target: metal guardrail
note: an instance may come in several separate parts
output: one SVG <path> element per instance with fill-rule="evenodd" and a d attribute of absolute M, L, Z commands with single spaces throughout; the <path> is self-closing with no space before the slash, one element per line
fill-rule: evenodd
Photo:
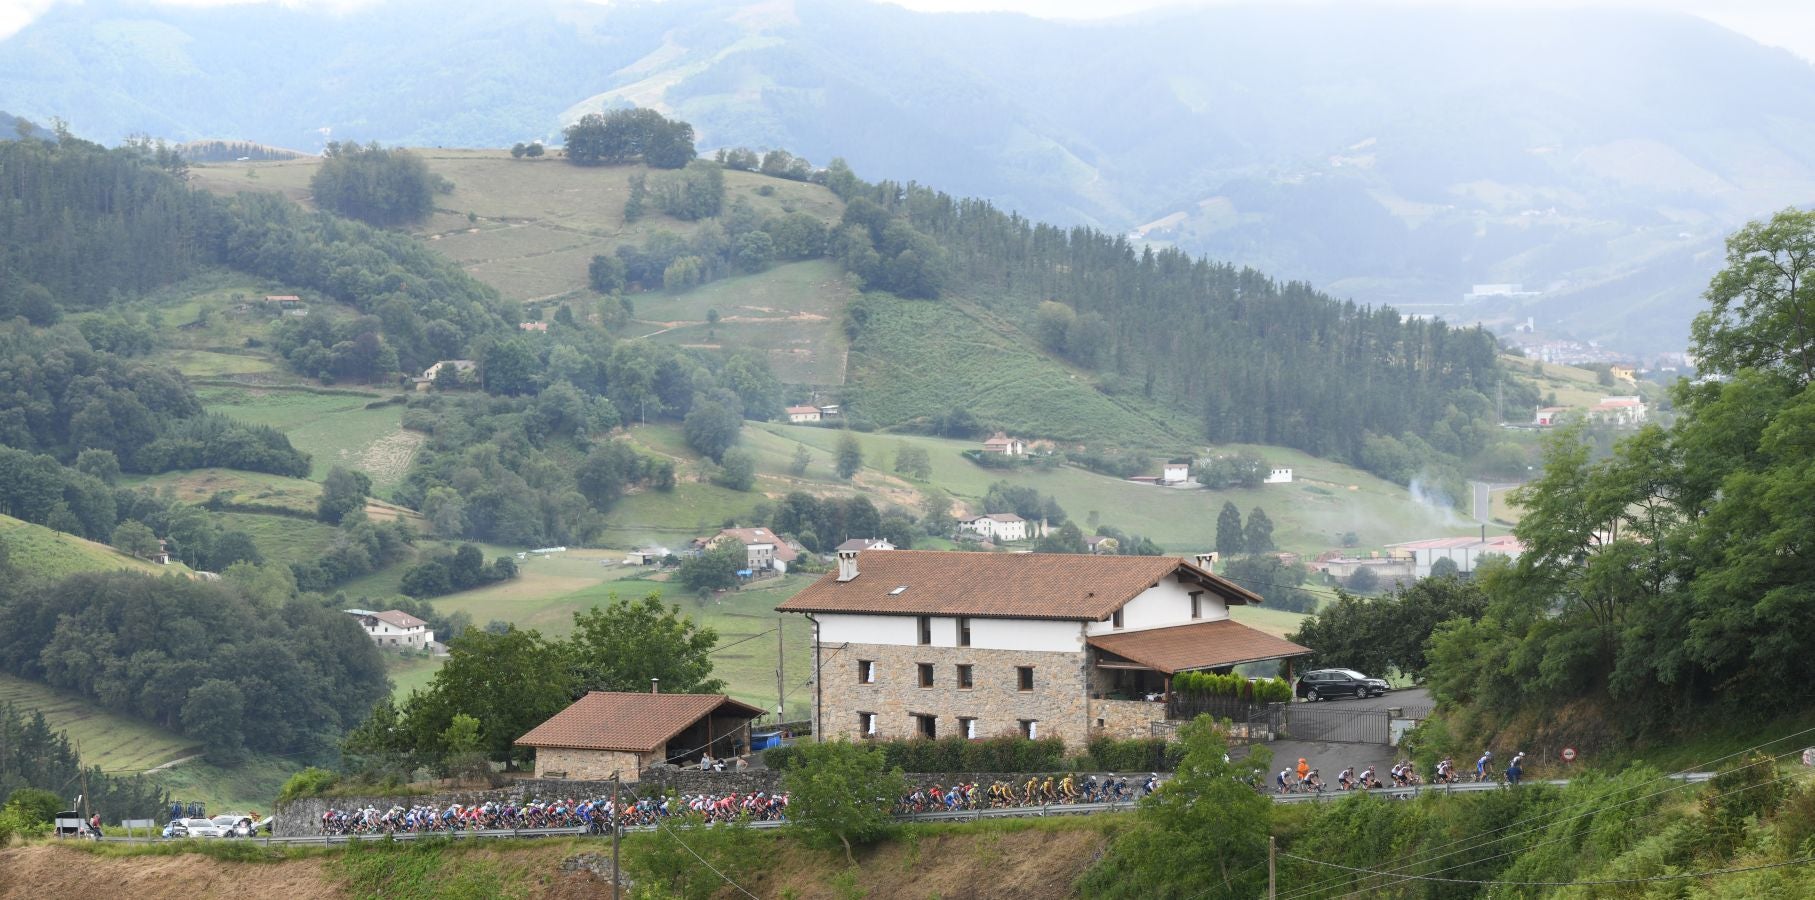
<path fill-rule="evenodd" d="M 346 844 L 354 841 L 413 840 L 428 838 L 444 838 L 454 840 L 495 839 L 519 839 L 587 835 L 590 830 L 582 826 L 561 828 L 484 830 L 441 832 L 402 832 L 391 834 L 279 836 L 217 839 L 268 846 Z M 1137 800 L 911 813 L 894 817 L 900 822 L 966 822 L 987 819 L 1084 815 L 1134 809 Z M 1334 791 L 1269 795 L 1275 803 L 1314 803 L 1335 801 L 1362 793 L 1392 799 L 1410 799 L 1424 793 L 1455 794 L 1500 790 L 1508 786 L 1500 782 L 1466 783 L 1416 786 L 1407 788 L 1380 788 L 1367 791 Z M 100 840 L 113 843 L 159 843 L 173 838 L 108 836 Z M 1677 780 L 1692 784 L 1709 781 L 1715 773 L 1700 772 L 1669 776 Z M 767 820 L 748 823 L 753 829 L 772 829 L 786 826 L 786 821 Z M 1567 785 L 1567 779 L 1524 782 L 1530 784 Z M 656 826 L 628 826 L 624 832 L 654 831 Z"/>

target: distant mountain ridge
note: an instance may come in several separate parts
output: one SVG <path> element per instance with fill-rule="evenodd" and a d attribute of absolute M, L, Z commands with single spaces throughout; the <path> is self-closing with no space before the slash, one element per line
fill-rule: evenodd
<path fill-rule="evenodd" d="M 1505 324 L 1526 318 L 1638 349 L 1678 349 L 1725 232 L 1749 217 L 1815 199 L 1815 67 L 1694 17 L 1636 12 L 1220 7 L 1079 24 L 1008 15 L 923 14 L 881 4 L 794 0 L 742 4 L 710 0 L 592 5 L 570 0 L 530 0 L 510 5 L 400 0 L 335 16 L 262 5 L 193 9 L 100 1 L 62 5 L 0 46 L 0 104 L 30 116 L 64 115 L 78 131 L 112 141 L 140 131 L 176 140 L 225 135 L 304 150 L 341 138 L 427 145 L 498 145 L 557 136 L 562 123 L 590 109 L 629 103 L 656 106 L 695 123 L 704 145 L 782 146 L 820 162 L 841 154 L 860 171 L 985 197 L 1036 219 L 1096 225 L 1297 278 L 1360 301 Z M 1460 297 L 1475 283 L 1520 283 L 1541 296 L 1462 306 Z"/>

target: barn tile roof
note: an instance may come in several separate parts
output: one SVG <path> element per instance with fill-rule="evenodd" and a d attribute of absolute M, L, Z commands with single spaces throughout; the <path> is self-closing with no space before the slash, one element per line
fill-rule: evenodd
<path fill-rule="evenodd" d="M 407 629 L 425 626 L 429 624 L 424 620 L 402 611 L 393 609 L 372 614 L 374 617 L 395 627 Z"/>
<path fill-rule="evenodd" d="M 1187 670 L 1207 669 L 1308 654 L 1313 650 L 1226 619 L 1215 621 L 1087 637 L 1087 644 L 1166 674 Z"/>
<path fill-rule="evenodd" d="M 1261 603 L 1260 597 L 1183 559 L 1171 557 L 1107 556 L 1032 553 L 1018 554 L 899 550 L 859 556 L 857 578 L 842 583 L 831 572 L 776 608 L 782 612 L 991 617 L 1099 621 L 1162 580 L 1173 577 L 1203 585 L 1232 603 Z"/>
<path fill-rule="evenodd" d="M 763 715 L 765 711 L 721 695 L 637 693 L 592 691 L 513 742 L 520 746 L 639 752 L 652 752 L 705 716 L 729 706 L 728 713 L 753 718 Z"/>
<path fill-rule="evenodd" d="M 719 536 L 732 538 L 746 545 L 759 544 L 773 545 L 775 559 L 784 562 L 791 562 L 798 558 L 798 553 L 782 538 L 767 528 L 729 528 L 721 531 Z"/>

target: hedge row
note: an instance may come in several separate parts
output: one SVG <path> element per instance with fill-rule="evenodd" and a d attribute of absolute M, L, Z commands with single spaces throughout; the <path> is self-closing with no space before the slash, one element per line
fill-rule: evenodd
<path fill-rule="evenodd" d="M 979 740 L 951 737 L 934 740 L 921 739 L 880 741 L 874 744 L 883 751 L 887 766 L 911 773 L 1085 771 L 1110 771 L 1129 770 L 1172 771 L 1182 754 L 1179 744 L 1160 738 L 1125 740 L 1102 738 L 1091 741 L 1082 755 L 1066 757 L 1063 743 L 1057 739 L 1034 739 L 1003 737 Z M 763 751 L 763 760 L 770 769 L 783 770 L 794 764 L 799 754 L 793 746 L 781 746 Z"/>
<path fill-rule="evenodd" d="M 1188 696 L 1226 696 L 1257 703 L 1274 702 L 1289 702 L 1293 696 L 1289 682 L 1279 678 L 1251 679 L 1236 674 L 1220 675 L 1208 672 L 1183 672 L 1174 677 L 1172 687 L 1175 692 Z"/>

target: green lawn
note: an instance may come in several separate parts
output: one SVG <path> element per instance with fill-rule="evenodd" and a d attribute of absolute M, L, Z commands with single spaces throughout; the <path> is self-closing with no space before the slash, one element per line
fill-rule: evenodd
<path fill-rule="evenodd" d="M 40 577 L 56 579 L 80 572 L 124 569 L 152 574 L 187 573 L 189 569 L 180 563 L 161 566 L 124 554 L 108 546 L 0 514 L 0 543 L 4 544 L 11 564 Z"/>
<path fill-rule="evenodd" d="M 207 387 L 197 391 L 207 409 L 247 423 L 272 426 L 284 432 L 295 446 L 311 455 L 311 479 L 320 480 L 336 464 L 367 472 L 380 496 L 400 482 L 423 436 L 401 429 L 402 405 L 389 403 L 372 409 L 366 406 L 389 395 L 381 394 L 332 394 L 295 390 Z"/>
<path fill-rule="evenodd" d="M 175 471 L 147 477 L 125 479 L 131 483 L 160 491 L 168 491 L 181 502 L 201 504 L 222 491 L 231 494 L 233 503 L 285 510 L 314 516 L 322 487 L 316 482 L 263 473 L 217 468 L 206 468 L 197 470 Z"/>
<path fill-rule="evenodd" d="M 872 313 L 852 347 L 847 402 L 884 428 L 965 408 L 979 419 L 1022 435 L 1127 446 L 1145 446 L 1168 452 L 1194 443 L 1201 426 L 1187 416 L 1159 409 L 1136 394 L 1112 397 L 1098 390 L 1091 375 L 1071 368 L 1033 350 L 1029 338 L 991 316 L 956 302 L 905 301 L 885 295 L 869 295 L 865 303 Z"/>
<path fill-rule="evenodd" d="M 778 266 L 762 273 L 712 282 L 678 296 L 662 293 L 640 294 L 633 300 L 639 320 L 631 333 L 651 335 L 651 339 L 693 347 L 734 351 L 750 349 L 764 353 L 779 380 L 794 384 L 843 385 L 848 346 L 842 324 L 845 307 L 857 293 L 836 262 L 813 260 Z M 720 318 L 716 325 L 708 324 L 709 312 L 716 311 Z"/>
<path fill-rule="evenodd" d="M 209 815 L 258 812 L 265 815 L 273 811 L 276 798 L 284 782 L 304 765 L 292 758 L 254 754 L 241 766 L 226 768 L 195 760 L 154 773 L 150 778 L 170 793 L 173 799 L 185 802 L 196 801 L 204 803 Z"/>
<path fill-rule="evenodd" d="M 443 658 L 386 653 L 386 673 L 394 685 L 394 696 L 400 699 L 408 696 L 411 692 L 425 688 L 443 664 Z M 437 635 L 437 639 L 445 640 L 447 636 Z"/>
<path fill-rule="evenodd" d="M 285 516 L 253 513 L 228 512 L 219 514 L 224 527 L 248 533 L 267 561 L 286 564 L 306 562 L 317 559 L 331 546 L 336 534 L 335 527 L 322 522 Z"/>
<path fill-rule="evenodd" d="M 199 752 L 196 742 L 142 720 L 105 711 L 87 699 L 34 682 L 0 674 L 0 705 L 10 701 L 24 712 L 41 711 L 52 729 L 67 732 L 85 764 L 96 765 L 110 773 L 135 773 Z"/>

